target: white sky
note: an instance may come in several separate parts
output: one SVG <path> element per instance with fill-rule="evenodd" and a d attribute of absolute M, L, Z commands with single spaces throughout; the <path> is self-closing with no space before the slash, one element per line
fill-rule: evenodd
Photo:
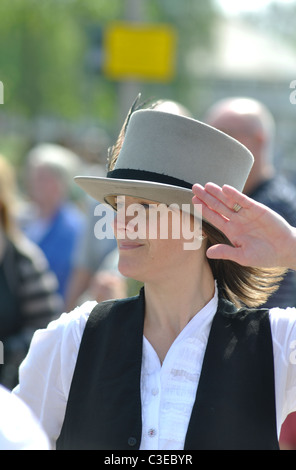
<path fill-rule="evenodd" d="M 272 0 L 215 0 L 216 2 L 222 10 L 224 12 L 228 14 L 235 15 L 241 12 L 256 11 L 262 9 L 272 3 Z M 285 4 L 290 3 L 295 3 L 295 0 L 276 0 L 277 3 Z"/>

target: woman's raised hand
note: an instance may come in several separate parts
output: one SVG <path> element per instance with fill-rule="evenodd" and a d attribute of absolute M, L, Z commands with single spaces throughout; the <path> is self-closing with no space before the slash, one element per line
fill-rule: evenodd
<path fill-rule="evenodd" d="M 208 183 L 203 187 L 196 183 L 192 189 L 194 194 L 193 203 L 202 205 L 203 218 L 226 235 L 233 246 L 221 244 L 210 247 L 207 252 L 208 258 L 223 259 L 228 259 L 245 266 L 268 267 L 275 267 L 279 266 L 288 268 L 296 269 L 296 228 L 292 227 L 280 216 L 272 210 L 248 197 L 232 187 L 225 185 L 222 188 L 212 183 Z"/>

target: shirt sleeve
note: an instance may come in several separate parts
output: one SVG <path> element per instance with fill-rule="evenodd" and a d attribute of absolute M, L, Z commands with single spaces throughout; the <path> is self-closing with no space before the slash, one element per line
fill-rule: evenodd
<path fill-rule="evenodd" d="M 276 404 L 278 433 L 280 433 L 281 426 L 289 413 L 296 411 L 296 308 L 288 308 L 286 309 L 274 308 L 270 310 L 270 320 L 273 343 L 275 380 L 275 386 Z"/>
<path fill-rule="evenodd" d="M 64 418 L 72 378 L 85 325 L 90 313 L 95 306 L 97 302 L 87 302 L 70 313 L 63 313 L 60 318 L 50 323 L 46 329 L 37 330 L 34 335 L 28 353 L 19 370 L 19 385 L 12 391 L 27 404 L 39 420 L 48 437 L 53 449 L 60 433 Z"/>
<path fill-rule="evenodd" d="M 48 440 L 46 435 L 30 409 L 17 397 L 11 394 L 8 390 L 1 386 L 0 387 L 0 411 L 1 415 L 0 428 L 0 450 L 49 450 L 50 448 Z"/>

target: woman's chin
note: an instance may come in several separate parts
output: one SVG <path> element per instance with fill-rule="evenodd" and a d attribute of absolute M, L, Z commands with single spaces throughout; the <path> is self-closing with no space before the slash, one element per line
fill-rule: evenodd
<path fill-rule="evenodd" d="M 133 266 L 132 263 L 128 263 L 125 261 L 123 261 L 119 260 L 118 267 L 118 271 L 125 277 L 130 278 L 141 281 L 142 280 L 137 278 L 140 276 L 139 271 L 136 267 L 137 266 Z"/>

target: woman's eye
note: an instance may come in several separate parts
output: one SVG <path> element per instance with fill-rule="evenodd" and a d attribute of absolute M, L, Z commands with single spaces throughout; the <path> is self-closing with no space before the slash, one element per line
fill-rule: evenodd
<path fill-rule="evenodd" d="M 115 209 L 117 212 L 124 209 L 125 207 L 126 206 L 122 203 L 116 203 L 115 205 Z"/>
<path fill-rule="evenodd" d="M 146 203 L 140 203 L 141 206 L 145 209 L 149 209 L 150 208 L 150 204 Z"/>
<path fill-rule="evenodd" d="M 129 204 L 127 204 L 125 200 L 122 200 L 118 199 L 112 202 L 112 206 L 115 211 L 126 210 L 130 205 L 134 207 L 135 210 L 137 206 L 139 209 L 140 207 L 144 209 L 144 210 L 148 210 L 152 208 L 154 208 L 154 204 L 147 202 L 142 201 L 144 202 L 139 201 Z"/>

